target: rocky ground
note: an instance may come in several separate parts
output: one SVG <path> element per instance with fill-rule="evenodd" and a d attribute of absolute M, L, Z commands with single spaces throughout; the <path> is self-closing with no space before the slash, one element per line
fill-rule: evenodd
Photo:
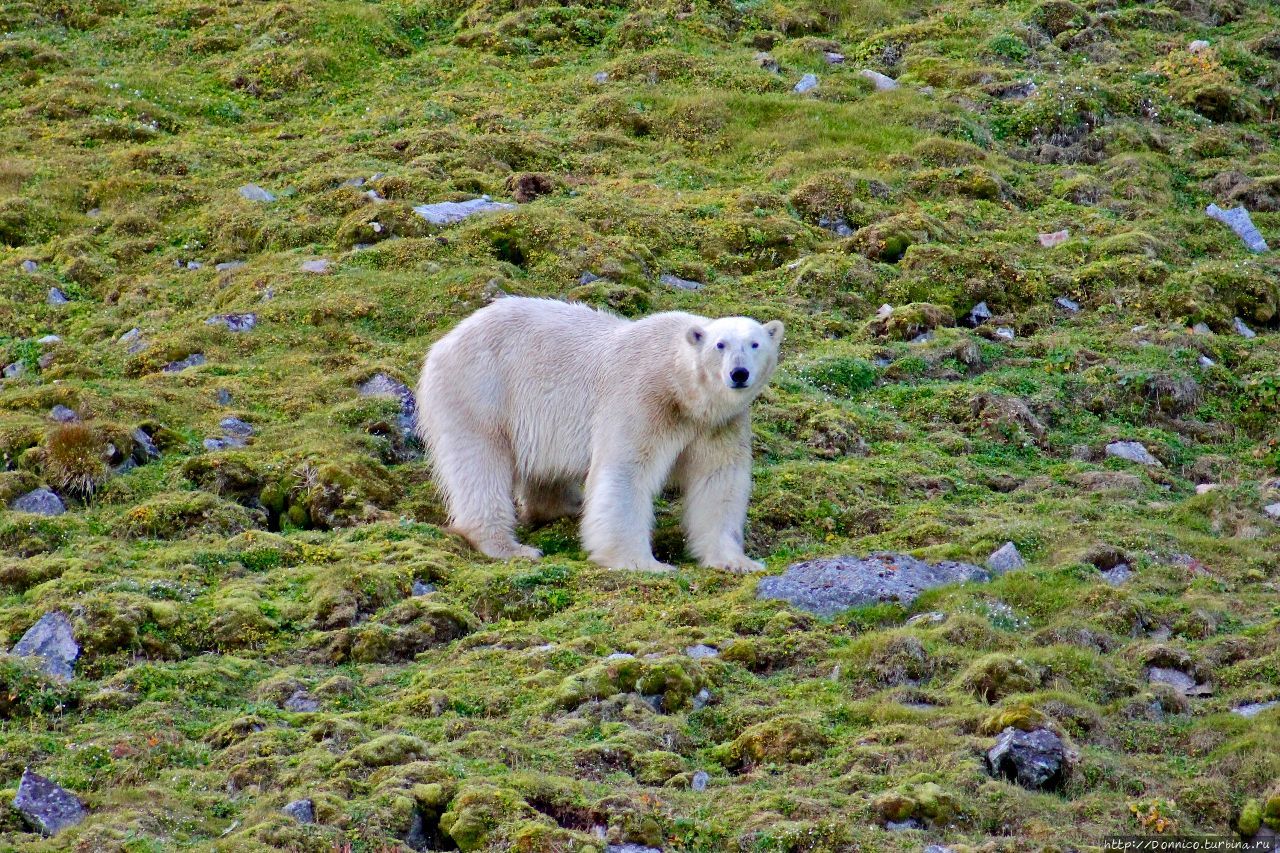
<path fill-rule="evenodd" d="M 1280 254 L 1280 138 L 1280 9 L 1266 0 L 851 0 L 529 3 L 482 1 L 16 0 L 0 5 L 0 368 L 0 670 L 0 848 L 22 850 L 940 850 L 1084 850 L 1113 832 L 1273 834 L 1280 818 Z M 780 373 L 757 407 L 749 550 L 769 563 L 767 580 L 696 569 L 682 554 L 675 497 L 660 504 L 657 555 L 681 567 L 670 577 L 611 572 L 587 564 L 571 522 L 521 534 L 549 555 L 540 563 L 491 564 L 443 533 L 441 505 L 408 426 L 415 402 L 408 391 L 425 348 L 466 314 L 505 292 L 577 299 L 631 316 L 667 309 L 784 319 L 789 333 Z"/>

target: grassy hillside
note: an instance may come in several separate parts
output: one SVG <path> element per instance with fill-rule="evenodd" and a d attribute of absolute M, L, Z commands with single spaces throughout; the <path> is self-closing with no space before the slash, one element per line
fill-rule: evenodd
<path fill-rule="evenodd" d="M 1243 204 L 1272 245 L 1280 245 L 1280 9 L 1267 0 L 849 0 L 533 3 L 520 0 L 14 0 L 0 4 L 0 366 L 16 364 L 0 387 L 0 507 L 43 485 L 68 504 L 56 518 L 0 509 L 0 649 L 52 609 L 70 616 L 83 651 L 68 685 L 0 656 L 0 848 L 23 850 L 596 850 L 626 841 L 671 850 L 1048 850 L 1082 849 L 1113 832 L 1248 832 L 1280 819 L 1280 708 L 1246 719 L 1230 709 L 1280 697 L 1280 527 L 1262 508 L 1280 500 L 1280 256 L 1253 253 L 1203 208 Z M 978 563 L 1011 539 L 1029 564 L 990 583 L 931 591 L 909 608 L 877 605 L 825 621 L 755 595 L 756 579 L 696 569 L 682 553 L 675 498 L 660 505 L 657 555 L 682 567 L 669 577 L 602 571 L 585 561 L 572 522 L 521 533 L 548 555 L 541 563 L 492 564 L 442 532 L 442 507 L 395 398 L 357 393 L 377 373 L 411 385 L 425 348 L 467 314 L 502 293 L 573 298 L 633 316 L 669 309 L 785 320 L 789 332 L 779 376 L 757 406 L 749 550 L 777 573 L 799 558 L 887 549 Z M 1040 794 L 988 776 L 981 759 L 1001 728 L 1039 723 L 1059 731 L 1079 757 L 1063 790 Z M 27 765 L 76 793 L 91 810 L 87 821 L 50 841 L 31 833 L 10 803 Z M 484 194 L 516 208 L 434 227 L 412 207 Z M 1209 687 L 1195 697 L 1147 680 L 1148 666 L 1178 667 Z M 1141 441 L 1159 466 L 1107 457 L 1107 443 Z M 279 808 L 307 796 L 318 822 L 302 825 Z M 975 330 L 958 323 L 982 300 L 995 317 Z M 1134 576 L 1113 587 L 1099 573 L 1120 561 Z M 876 91 L 864 68 L 898 80 L 897 90 Z M 663 285 L 665 273 L 704 283 L 697 291 Z M 224 316 L 253 313 L 253 328 L 233 332 Z M 924 828 L 890 833 L 884 823 L 912 817 Z M 721 654 L 696 660 L 683 650 L 701 642 Z M 239 191 L 252 183 L 276 198 L 253 202 Z"/>

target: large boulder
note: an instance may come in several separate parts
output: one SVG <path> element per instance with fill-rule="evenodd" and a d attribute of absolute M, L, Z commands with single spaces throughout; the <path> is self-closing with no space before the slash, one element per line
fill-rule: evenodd
<path fill-rule="evenodd" d="M 44 615 L 27 631 L 10 652 L 13 656 L 37 658 L 40 669 L 52 677 L 69 681 L 74 675 L 74 663 L 81 649 L 74 638 L 71 622 L 65 614 L 54 611 Z"/>
<path fill-rule="evenodd" d="M 44 835 L 52 836 L 81 822 L 87 814 L 87 810 L 78 798 L 50 780 L 27 769 L 23 773 L 14 803 L 15 808 L 31 826 Z"/>
<path fill-rule="evenodd" d="M 1069 771 L 1067 749 L 1059 736 L 1048 729 L 1040 728 L 1030 731 L 1025 731 L 1009 726 L 1003 730 L 986 756 L 987 768 L 991 775 L 1013 781 L 1025 788 L 1036 790 L 1057 790 L 1065 781 Z"/>

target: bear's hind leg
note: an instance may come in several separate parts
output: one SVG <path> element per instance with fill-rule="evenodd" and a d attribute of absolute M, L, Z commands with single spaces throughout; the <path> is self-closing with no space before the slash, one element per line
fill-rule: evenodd
<path fill-rule="evenodd" d="M 520 509 L 519 519 L 522 524 L 536 526 L 548 523 L 566 517 L 572 517 L 581 513 L 583 502 L 582 486 L 568 481 L 524 481 L 517 486 L 517 498 Z"/>
<path fill-rule="evenodd" d="M 451 530 L 467 539 L 478 551 L 494 559 L 526 558 L 537 559 L 542 556 L 539 550 L 522 545 L 514 538 L 515 509 L 512 491 L 514 476 L 514 460 L 507 444 L 473 433 L 447 437 L 433 444 L 433 455 L 438 479 L 443 487 L 449 509 Z"/>

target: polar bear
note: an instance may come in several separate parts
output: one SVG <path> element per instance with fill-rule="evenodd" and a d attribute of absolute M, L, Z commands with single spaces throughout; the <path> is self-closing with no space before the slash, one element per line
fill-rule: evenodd
<path fill-rule="evenodd" d="M 749 405 L 761 392 L 775 370 L 785 326 L 778 320 L 763 324 L 744 317 L 712 319 L 681 312 L 660 313 L 633 322 L 583 305 L 538 298 L 504 297 L 477 311 L 429 349 L 417 386 L 417 429 L 429 449 L 436 478 L 448 505 L 451 529 L 492 558 L 540 557 L 542 553 L 515 540 L 516 504 L 530 524 L 582 512 L 581 541 L 594 562 L 609 568 L 667 571 L 673 568 L 654 559 L 651 548 L 654 499 L 670 479 L 683 490 L 683 526 L 690 551 L 703 565 L 742 573 L 764 568 L 743 552 L 743 530 L 751 485 Z"/>

